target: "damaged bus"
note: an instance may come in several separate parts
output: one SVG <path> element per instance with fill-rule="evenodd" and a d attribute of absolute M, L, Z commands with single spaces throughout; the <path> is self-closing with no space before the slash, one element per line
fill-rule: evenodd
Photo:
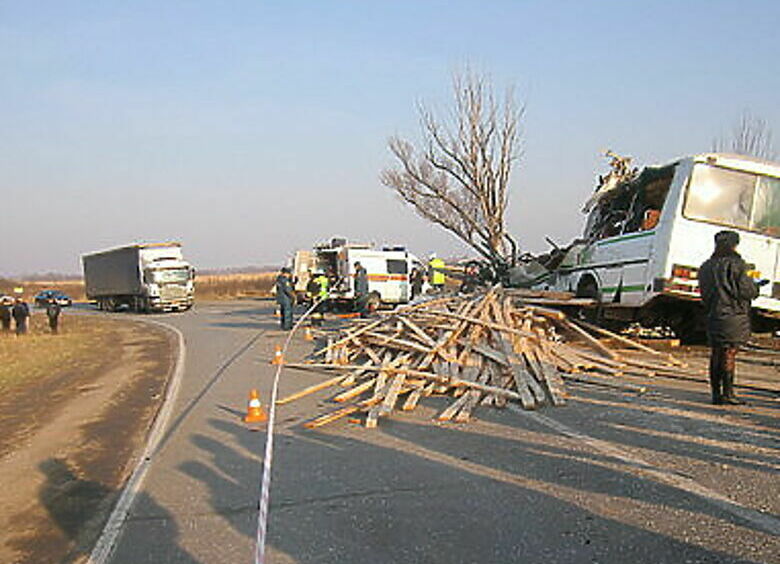
<path fill-rule="evenodd" d="M 751 276 L 770 280 L 753 303 L 756 330 L 770 329 L 780 317 L 780 164 L 739 155 L 711 153 L 687 157 L 662 166 L 647 167 L 640 171 L 627 167 L 628 160 L 613 155 L 612 172 L 605 176 L 584 210 L 588 214 L 583 237 L 571 245 L 540 286 L 547 289 L 575 292 L 577 296 L 595 299 L 600 305 L 598 312 L 603 318 L 626 322 L 639 321 L 646 325 L 670 325 L 679 336 L 689 337 L 703 330 L 697 275 L 698 266 L 712 253 L 714 233 L 724 229 L 739 231 L 741 239 L 739 251 L 749 266 Z"/>

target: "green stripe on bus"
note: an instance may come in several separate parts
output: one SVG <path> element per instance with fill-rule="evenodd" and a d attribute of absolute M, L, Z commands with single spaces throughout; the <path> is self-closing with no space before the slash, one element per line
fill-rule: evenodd
<path fill-rule="evenodd" d="M 632 286 L 626 286 L 622 287 L 622 292 L 640 292 L 645 290 L 645 285 L 634 285 Z M 602 292 L 609 293 L 613 293 L 618 290 L 619 286 L 615 286 L 611 287 L 606 287 L 602 289 Z"/>
<path fill-rule="evenodd" d="M 597 243 L 597 246 L 605 246 L 614 243 L 620 242 L 651 236 L 655 234 L 655 231 L 646 231 L 627 235 L 612 239 L 601 241 Z"/>

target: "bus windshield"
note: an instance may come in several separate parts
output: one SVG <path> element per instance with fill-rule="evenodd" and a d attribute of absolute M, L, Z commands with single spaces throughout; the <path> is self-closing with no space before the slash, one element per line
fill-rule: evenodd
<path fill-rule="evenodd" d="M 780 179 L 751 173 L 702 164 L 697 164 L 694 168 L 689 187 L 685 207 L 685 218 L 715 223 L 730 227 L 758 232 L 775 237 L 780 236 Z"/>

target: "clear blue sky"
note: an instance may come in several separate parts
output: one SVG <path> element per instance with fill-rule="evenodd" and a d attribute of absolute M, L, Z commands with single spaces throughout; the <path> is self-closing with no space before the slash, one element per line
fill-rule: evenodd
<path fill-rule="evenodd" d="M 392 162 L 385 143 L 389 134 L 416 135 L 415 101 L 446 105 L 452 72 L 466 63 L 490 73 L 498 87 L 513 82 L 527 107 L 524 129 L 525 155 L 513 174 L 510 228 L 525 248 L 542 249 L 545 233 L 564 241 L 579 233 L 580 207 L 605 165 L 598 152 L 609 147 L 647 164 L 705 150 L 748 108 L 780 132 L 779 2 L 427 2 L 423 1 L 285 2 L 67 2 L 44 2 L 0 2 L 0 185 L 4 211 L 0 224 L 0 275 L 47 271 L 78 272 L 80 253 L 138 240 L 181 239 L 191 260 L 201 268 L 282 262 L 292 250 L 337 233 L 365 241 L 406 243 L 416 252 L 455 252 L 461 248 L 449 235 L 421 221 L 378 183 L 378 172 Z"/>

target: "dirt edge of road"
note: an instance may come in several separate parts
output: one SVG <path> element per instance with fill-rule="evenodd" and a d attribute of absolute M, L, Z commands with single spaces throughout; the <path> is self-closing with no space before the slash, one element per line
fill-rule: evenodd
<path fill-rule="evenodd" d="M 61 402 L 50 421 L 42 426 L 17 449 L 0 460 L 0 471 L 15 487 L 0 492 L 0 528 L 4 542 L 0 550 L 0 560 L 7 562 L 77 562 L 85 559 L 101 532 L 143 448 L 163 401 L 170 378 L 175 369 L 178 342 L 173 332 L 157 325 L 140 322 L 117 321 L 115 353 L 107 364 L 85 377 L 81 375 L 72 393 L 60 393 Z"/>

